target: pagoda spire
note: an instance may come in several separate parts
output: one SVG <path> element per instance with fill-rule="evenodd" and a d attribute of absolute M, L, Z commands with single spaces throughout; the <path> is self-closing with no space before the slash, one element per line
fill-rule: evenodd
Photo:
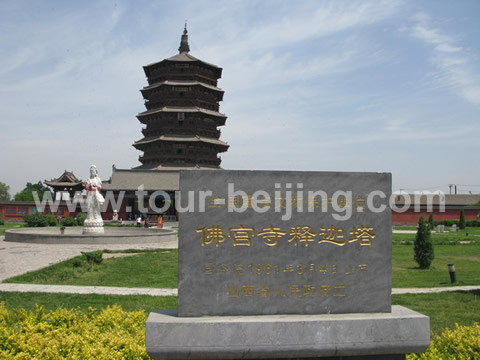
<path fill-rule="evenodd" d="M 188 42 L 187 21 L 186 23 L 185 21 L 185 25 L 183 33 L 181 39 L 180 45 L 178 51 L 179 49 L 179 53 L 188 53 L 190 50 Z"/>

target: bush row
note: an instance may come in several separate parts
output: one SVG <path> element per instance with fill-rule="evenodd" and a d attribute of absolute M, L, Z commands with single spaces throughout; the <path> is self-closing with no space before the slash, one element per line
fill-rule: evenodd
<path fill-rule="evenodd" d="M 4 303 L 0 303 L 0 359 L 107 359 L 150 359 L 145 350 L 145 325 L 146 315 L 143 311 L 125 312 L 119 305 L 111 306 L 99 311 L 90 307 L 87 314 L 77 309 L 68 310 L 60 309 L 46 313 L 42 306 L 38 306 L 32 311 L 23 310 L 11 311 L 5 308 Z M 456 325 L 453 330 L 446 329 L 439 335 L 433 336 L 430 347 L 423 353 L 407 355 L 407 360 L 446 359 L 480 359 L 480 325 L 476 323 L 472 326 L 462 326 Z"/>
<path fill-rule="evenodd" d="M 4 303 L 0 303 L 0 359 L 105 359 L 150 359 L 145 350 L 144 324 L 147 316 L 143 311 L 126 312 L 119 306 L 108 307 L 100 311 L 90 308 L 87 314 L 77 309 L 68 310 L 60 309 L 47 313 L 42 306 L 37 305 L 34 311 L 18 310 L 14 312 L 5 308 Z"/>
<path fill-rule="evenodd" d="M 459 326 L 457 323 L 454 330 L 446 329 L 439 335 L 434 336 L 430 346 L 424 353 L 418 354 L 411 354 L 407 356 L 407 360 L 422 360 L 433 359 L 456 360 L 480 359 L 480 325 L 476 323 L 472 326 Z"/>
<path fill-rule="evenodd" d="M 0 215 L 0 225 L 4 225 L 4 220 L 1 214 Z"/>
<path fill-rule="evenodd" d="M 55 226 L 58 224 L 57 219 L 54 215 L 47 215 L 35 213 L 36 214 L 26 214 L 24 217 L 24 221 L 28 227 L 40 227 Z M 71 217 L 66 217 L 62 218 L 61 223 L 62 226 L 82 226 L 87 214 L 79 213 L 75 218 Z"/>

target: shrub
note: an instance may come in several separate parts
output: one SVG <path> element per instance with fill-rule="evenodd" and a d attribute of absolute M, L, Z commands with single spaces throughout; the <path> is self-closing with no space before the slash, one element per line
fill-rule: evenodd
<path fill-rule="evenodd" d="M 444 220 L 434 221 L 435 225 L 442 225 L 450 227 L 451 226 L 455 224 L 458 226 L 458 220 L 453 220 L 447 219 L 449 220 Z"/>
<path fill-rule="evenodd" d="M 29 227 L 47 227 L 48 225 L 48 221 L 46 216 L 41 214 L 36 213 L 34 214 L 28 214 L 24 215 L 24 221 L 27 225 Z"/>
<path fill-rule="evenodd" d="M 480 325 L 476 323 L 472 326 L 459 326 L 457 323 L 454 330 L 446 329 L 439 335 L 434 336 L 430 346 L 424 353 L 418 354 L 409 354 L 407 357 L 408 360 L 449 359 L 454 360 L 459 359 L 463 360 L 470 359 L 480 359 Z"/>
<path fill-rule="evenodd" d="M 76 220 L 72 217 L 66 217 L 61 220 L 61 225 L 64 226 L 68 227 L 72 226 L 76 226 L 77 224 Z"/>
<path fill-rule="evenodd" d="M 466 226 L 469 227 L 480 227 L 480 220 L 470 220 L 466 221 Z"/>
<path fill-rule="evenodd" d="M 78 213 L 75 218 L 76 221 L 78 226 L 83 226 L 85 220 L 87 216 L 87 214 L 85 213 Z"/>
<path fill-rule="evenodd" d="M 91 252 L 82 252 L 82 253 L 85 257 L 88 263 L 95 264 L 101 264 L 103 260 L 102 255 L 102 251 L 95 251 Z"/>
<path fill-rule="evenodd" d="M 418 264 L 421 269 L 429 269 L 434 258 L 434 254 L 433 245 L 431 241 L 431 231 L 422 215 L 419 220 L 417 232 L 414 244 L 414 259 Z"/>
<path fill-rule="evenodd" d="M 4 225 L 4 223 L 5 225 L 4 220 L 1 214 L 0 215 L 0 225 Z"/>
<path fill-rule="evenodd" d="M 430 214 L 428 222 L 431 230 L 434 229 L 435 225 L 434 223 L 433 214 Z"/>
<path fill-rule="evenodd" d="M 17 311 L 10 311 L 5 308 L 4 303 L 0 303 L 0 359 L 35 359 L 39 360 L 54 359 L 150 359 L 146 353 L 145 346 L 145 326 L 146 314 L 142 311 L 127 312 L 117 305 L 99 311 L 90 307 L 88 313 L 84 313 L 77 309 L 59 309 L 49 312 L 45 312 L 43 307 L 37 305 L 34 311 L 21 310 Z"/>
<path fill-rule="evenodd" d="M 58 222 L 57 223 L 57 218 L 53 215 L 49 214 L 51 215 L 44 215 L 46 218 L 48 225 L 49 226 L 57 226 Z"/>
<path fill-rule="evenodd" d="M 461 229 L 465 229 L 466 225 L 465 217 L 464 213 L 464 209 L 463 208 L 460 212 L 459 227 Z"/>

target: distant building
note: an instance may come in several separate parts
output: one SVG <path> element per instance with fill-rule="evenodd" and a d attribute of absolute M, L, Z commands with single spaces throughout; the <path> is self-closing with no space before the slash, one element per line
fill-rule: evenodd
<path fill-rule="evenodd" d="M 419 223 L 418 222 L 421 215 L 427 220 L 432 213 L 434 221 L 447 220 L 458 220 L 460 216 L 460 212 L 463 208 L 466 220 L 480 220 L 480 194 L 470 195 L 463 194 L 461 195 L 449 195 L 445 194 L 425 195 L 403 194 L 395 197 L 395 206 L 399 209 L 404 209 L 406 210 L 392 211 L 392 220 L 394 225 L 410 225 Z M 445 207 L 442 210 L 441 203 L 444 203 Z"/>
<path fill-rule="evenodd" d="M 200 60 L 189 54 L 188 34 L 186 26 L 180 41 L 179 54 L 155 63 L 143 67 L 149 85 L 141 90 L 147 110 L 137 115 L 138 120 L 145 125 L 142 130 L 143 137 L 132 145 L 144 153 L 138 158 L 142 165 L 132 169 L 113 169 L 111 179 L 103 184 L 103 191 L 113 190 L 117 198 L 120 191 L 126 192 L 118 212 L 120 218 L 128 219 L 140 213 L 134 192 L 141 186 L 150 193 L 159 190 L 167 191 L 174 205 L 175 191 L 179 189 L 179 170 L 186 169 L 194 170 L 211 169 L 220 169 L 221 160 L 219 153 L 228 151 L 229 145 L 220 140 L 221 131 L 217 128 L 224 125 L 227 117 L 219 111 L 219 102 L 223 100 L 224 91 L 216 86 L 222 72 L 222 68 Z M 173 205 L 164 214 L 165 220 L 176 220 L 177 215 Z M 147 200 L 144 206 L 149 209 L 145 215 L 156 216 Z M 154 200 L 158 208 L 163 206 L 164 197 L 160 196 Z M 104 217 L 113 216 L 113 209 L 110 207 Z"/>

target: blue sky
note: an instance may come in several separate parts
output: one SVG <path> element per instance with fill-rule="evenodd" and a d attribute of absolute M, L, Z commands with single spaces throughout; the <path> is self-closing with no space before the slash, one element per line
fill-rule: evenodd
<path fill-rule="evenodd" d="M 219 86 L 226 91 L 220 110 L 229 117 L 220 137 L 231 145 L 230 150 L 222 155 L 222 167 L 229 169 L 275 169 L 280 170 L 393 172 L 393 189 L 449 191 L 447 184 L 457 184 L 459 193 L 480 192 L 480 1 L 421 1 L 225 1 L 13 1 L 3 0 L 0 4 L 0 112 L 3 169 L 0 180 L 10 185 L 12 195 L 27 183 L 59 176 L 67 168 L 81 178 L 87 177 L 89 164 L 96 164 L 103 179 L 109 179 L 113 163 L 119 168 L 137 167 L 140 153 L 130 145 L 142 137 L 140 124 L 134 115 L 145 110 L 139 89 L 147 85 L 142 66 L 176 55 L 185 19 L 188 23 L 191 55 L 224 68 Z"/>

